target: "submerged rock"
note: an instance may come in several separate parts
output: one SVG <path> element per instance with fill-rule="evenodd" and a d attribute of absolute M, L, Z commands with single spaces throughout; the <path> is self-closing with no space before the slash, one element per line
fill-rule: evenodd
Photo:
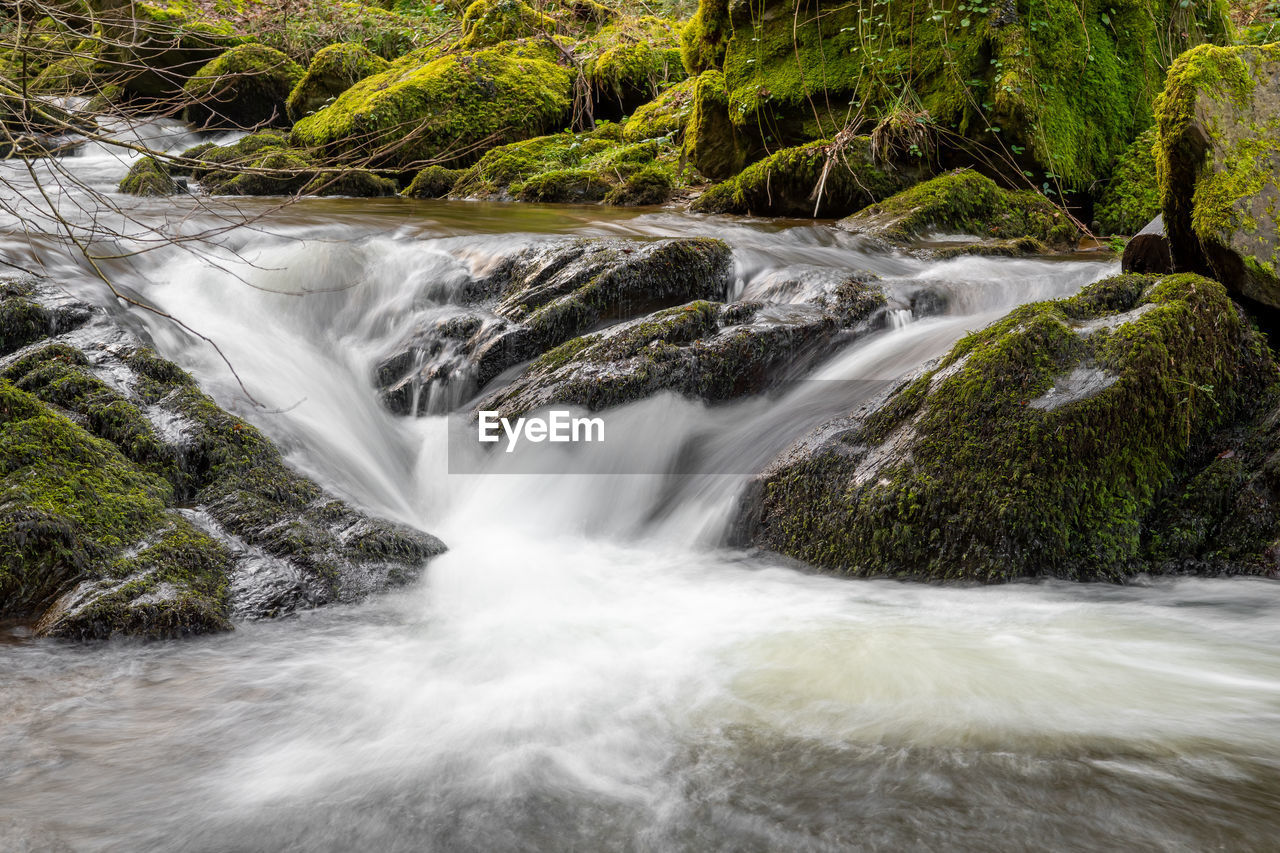
<path fill-rule="evenodd" d="M 187 121 L 202 127 L 254 128 L 266 125 L 286 128 L 289 123 L 284 103 L 303 76 L 304 70 L 280 51 L 258 44 L 245 44 L 228 50 L 195 73 L 182 89 L 187 103 L 184 114 Z"/>
<path fill-rule="evenodd" d="M 969 234 L 984 238 L 1006 239 L 1032 237 L 1053 248 L 1073 248 L 1079 239 L 1079 231 L 1068 216 L 1042 196 L 1032 191 L 1015 192 L 1001 189 L 990 179 L 970 170 L 959 170 L 921 183 L 841 220 L 838 224 L 844 229 L 871 237 L 890 245 L 903 246 L 936 232 Z"/>
<path fill-rule="evenodd" d="M 1209 436 L 1270 400 L 1278 372 L 1264 341 L 1218 283 L 1192 274 L 1166 277 L 1122 276 L 1091 285 L 1071 299 L 1028 305 L 958 343 L 946 357 L 893 392 L 879 407 L 830 425 L 780 459 L 754 486 L 744 506 L 744 524 L 754 542 L 829 570 L 860 575 L 998 581 L 1027 576 L 1113 579 L 1147 569 L 1143 541 L 1162 492 L 1173 485 L 1190 449 L 1202 447 Z"/>
<path fill-rule="evenodd" d="M 413 577 L 444 545 L 428 534 L 361 514 L 286 466 L 274 445 L 251 425 L 219 408 L 178 367 L 160 358 L 100 314 L 31 282 L 6 286 L 0 306 L 5 329 L 0 366 L 0 615 L 39 618 L 39 633 L 81 639 L 117 636 L 166 637 L 228 629 L 232 617 L 280 616 L 302 607 L 353 600 Z M 29 317 L 44 312 L 43 334 L 35 337 Z M 260 572 L 262 559 L 274 566 L 273 572 Z"/>
<path fill-rule="evenodd" d="M 1276 176 L 1280 173 L 1280 44 L 1257 47 L 1199 47 L 1179 57 L 1170 69 L 1167 85 L 1157 104 L 1159 182 L 1165 223 L 1175 269 L 1211 273 L 1235 293 L 1273 307 L 1280 307 L 1280 197 Z"/>

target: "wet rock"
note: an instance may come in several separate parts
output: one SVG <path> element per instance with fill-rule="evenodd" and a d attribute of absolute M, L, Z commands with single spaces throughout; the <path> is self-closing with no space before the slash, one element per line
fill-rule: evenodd
<path fill-rule="evenodd" d="M 389 408 L 398 413 L 424 413 L 434 394 L 444 393 L 439 381 L 454 376 L 478 390 L 507 369 L 587 332 L 662 308 L 698 299 L 724 299 L 731 284 L 732 260 L 729 247 L 718 239 L 684 238 L 643 243 L 607 240 L 559 241 L 527 248 L 502 261 L 469 288 L 468 297 L 482 306 L 457 318 L 451 318 L 414 331 L 378 368 L 377 383 Z M 448 392 L 445 399 L 456 401 L 458 397 Z"/>
<path fill-rule="evenodd" d="M 1127 242 L 1122 257 L 1122 270 L 1127 273 L 1152 274 L 1166 274 L 1172 272 L 1172 262 L 1169 241 L 1165 233 L 1162 216 L 1158 215 Z"/>
<path fill-rule="evenodd" d="M 1280 307 L 1280 192 L 1276 180 L 1280 169 L 1280 45 L 1199 48 L 1184 53 L 1171 65 L 1166 87 L 1157 104 L 1158 149 L 1157 162 L 1164 218 L 1174 269 L 1211 274 L 1237 294 L 1273 307 Z"/>
<path fill-rule="evenodd" d="M 945 357 L 871 407 L 834 422 L 798 444 L 758 480 L 743 508 L 744 525 L 756 543 L 831 571 L 861 575 L 998 581 L 1027 576 L 1116 579 L 1148 568 L 1142 530 L 1191 449 L 1201 448 L 1216 431 L 1249 416 L 1270 399 L 1278 374 L 1265 343 L 1218 283 L 1195 275 L 1158 277 L 1129 275 L 1091 285 L 1072 299 L 1028 305 L 958 343 Z"/>
<path fill-rule="evenodd" d="M 596 411 L 668 391 L 713 402 L 761 392 L 782 376 L 797 375 L 841 340 L 870 325 L 884 309 L 884 296 L 875 286 L 853 281 L 843 283 L 827 305 L 694 302 L 662 311 L 569 341 L 539 357 L 519 378 L 480 401 L 477 410 L 497 410 L 502 417 L 513 417 L 550 404 L 571 404 Z"/>
<path fill-rule="evenodd" d="M 363 515 L 287 467 L 273 444 L 251 425 L 219 408 L 189 376 L 101 314 L 29 280 L 5 285 L 0 317 L 13 318 L 0 367 L 0 615 L 38 617 L 41 634 L 81 639 L 117 636 L 167 637 L 229 629 L 231 617 L 280 616 L 301 607 L 354 600 L 413 577 L 444 546 L 429 534 Z M 276 572 L 250 571 L 254 559 L 270 561 Z"/>

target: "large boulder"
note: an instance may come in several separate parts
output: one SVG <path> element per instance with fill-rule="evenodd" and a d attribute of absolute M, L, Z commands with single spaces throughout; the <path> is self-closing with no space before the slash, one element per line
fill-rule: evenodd
<path fill-rule="evenodd" d="M 860 210 L 908 187 L 919 174 L 918 170 L 907 171 L 877 164 L 872 159 L 868 137 L 857 137 L 838 146 L 827 140 L 779 151 L 750 166 L 732 178 L 711 188 L 696 200 L 692 209 L 702 212 L 802 217 L 838 217 Z"/>
<path fill-rule="evenodd" d="M 1277 178 L 1280 173 L 1280 44 L 1255 47 L 1199 47 L 1179 57 L 1170 69 L 1167 85 L 1157 103 L 1159 183 L 1165 221 L 1175 269 L 1211 273 L 1237 294 L 1273 307 L 1280 307 L 1280 195 Z"/>
<path fill-rule="evenodd" d="M 452 53 L 422 63 L 403 61 L 352 86 L 328 106 L 298 122 L 293 129 L 294 143 L 321 151 L 329 157 L 404 168 L 427 160 L 463 164 L 473 162 L 487 147 L 537 136 L 563 127 L 571 105 L 572 75 L 562 63 L 563 55 L 554 45 L 538 40 L 525 43 L 510 42 L 477 51 Z"/>
<path fill-rule="evenodd" d="M 958 343 L 949 355 L 897 389 L 877 408 L 829 425 L 782 457 L 755 485 L 746 502 L 743 526 L 756 543 L 836 572 L 932 579 L 1006 580 L 1026 576 L 1115 579 L 1149 567 L 1143 560 L 1143 527 L 1189 454 L 1221 429 L 1269 402 L 1278 374 L 1265 342 L 1218 282 L 1185 273 L 1168 277 L 1120 276 L 1089 286 L 1074 298 L 1028 305 Z"/>
<path fill-rule="evenodd" d="M 1226 38 L 1231 30 L 1222 3 L 1175 4 L 1159 0 L 1127 0 L 1123 2 L 946 4 L 916 0 L 878 5 L 704 0 L 683 39 L 689 70 L 721 69 L 727 85 L 727 113 L 736 131 L 776 147 L 833 137 L 854 118 L 874 125 L 900 112 L 919 114 L 944 131 L 941 141 L 969 161 L 989 162 L 1004 173 L 1014 165 L 1080 190 L 1108 174 L 1113 160 L 1145 126 L 1170 56 L 1205 40 Z"/>
<path fill-rule="evenodd" d="M 958 170 L 921 183 L 839 221 L 840 227 L 890 245 L 906 245 L 937 232 L 965 234 L 1002 240 L 1031 237 L 1051 247 L 1062 249 L 1075 247 L 1080 235 L 1077 226 L 1065 212 L 1034 191 L 1006 191 L 988 178 L 970 170 Z"/>
<path fill-rule="evenodd" d="M 280 51 L 258 44 L 248 44 L 233 48 L 201 68 L 185 85 L 183 91 L 187 104 L 184 115 L 187 121 L 205 127 L 253 128 L 260 126 L 288 127 L 285 103 L 290 93 L 303 77 L 303 69 Z"/>
<path fill-rule="evenodd" d="M 290 121 L 295 122 L 325 106 L 360 80 L 387 70 L 391 64 L 362 45 L 342 43 L 328 46 L 319 51 L 312 60 L 306 72 L 289 94 L 286 103 L 286 112 Z"/>
<path fill-rule="evenodd" d="M 332 602 L 352 601 L 415 576 L 444 546 L 428 534 L 363 515 L 287 467 L 275 446 L 251 425 L 217 407 L 188 375 L 99 314 L 34 281 L 0 284 L 0 616 L 37 620 L 37 633 L 79 639 L 133 636 L 156 638 L 230 629 L 233 619 L 275 616 Z"/>
<path fill-rule="evenodd" d="M 716 70 L 707 70 L 695 79 L 691 91 L 691 108 L 684 130 L 684 153 L 687 158 L 704 177 L 713 180 L 724 180 L 740 172 L 748 162 L 753 145 L 750 141 L 751 132 L 737 129 L 729 114 L 730 108 L 724 75 Z"/>

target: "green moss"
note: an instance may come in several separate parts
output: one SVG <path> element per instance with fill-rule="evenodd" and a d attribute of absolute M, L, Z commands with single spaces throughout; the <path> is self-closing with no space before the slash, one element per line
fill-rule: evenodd
<path fill-rule="evenodd" d="M 1130 147 L 1123 152 L 1117 161 L 1111 177 L 1099 198 L 1095 216 L 1105 234 L 1134 235 L 1160 213 L 1160 201 L 1157 183 L 1154 149 L 1156 142 L 1156 129 L 1152 127 L 1140 134 Z"/>
<path fill-rule="evenodd" d="M 1181 5 L 1159 0 L 1018 3 L 979 6 L 948 0 L 926 4 L 863 0 L 834 7 L 772 2 L 729 4 L 721 0 L 704 0 L 685 42 L 690 68 L 722 67 L 726 78 L 730 113 L 738 129 L 784 144 L 834 136 L 855 115 L 874 124 L 904 105 L 927 112 L 969 156 L 1005 163 L 1006 157 L 1037 173 L 1049 173 L 1069 187 L 1080 188 L 1108 173 L 1111 161 L 1145 126 L 1166 65 L 1185 47 L 1231 33 L 1222 2 Z M 714 61 L 724 44 L 723 63 Z"/>
<path fill-rule="evenodd" d="M 735 177 L 710 189 L 694 203 L 693 209 L 701 212 L 806 217 L 818 216 L 835 217 L 860 209 L 895 193 L 908 184 L 910 174 L 878 166 L 872 162 L 868 138 L 852 139 L 837 152 L 829 141 L 823 141 L 780 151 L 745 169 Z"/>
<path fill-rule="evenodd" d="M 636 109 L 623 126 L 623 138 L 630 143 L 665 137 L 669 137 L 679 142 L 691 115 L 694 79 L 690 78 L 670 86 L 654 99 Z"/>
<path fill-rule="evenodd" d="M 637 206 L 661 204 L 668 201 L 677 182 L 670 169 L 663 164 L 652 163 L 632 173 L 619 185 L 613 188 L 604 198 L 606 204 L 618 206 Z"/>
<path fill-rule="evenodd" d="M 300 191 L 307 195 L 358 197 L 356 198 L 390 196 L 397 194 L 398 187 L 394 181 L 364 169 L 344 169 L 336 174 L 327 172 L 319 174 Z"/>
<path fill-rule="evenodd" d="M 493 46 L 506 41 L 555 33 L 558 25 L 553 18 L 536 11 L 522 0 L 476 0 L 467 7 L 462 19 L 463 36 L 454 47 L 461 50 L 473 50 Z"/>
<path fill-rule="evenodd" d="M 286 103 L 286 111 L 289 119 L 295 122 L 323 107 L 360 80 L 387 70 L 390 64 L 361 44 L 334 44 L 324 48 L 315 55 L 305 74 L 289 94 Z"/>
<path fill-rule="evenodd" d="M 579 52 L 587 52 L 584 69 L 593 87 L 597 115 L 617 118 L 648 102 L 666 85 L 683 80 L 686 74 L 680 59 L 675 28 L 670 21 L 650 16 L 637 18 L 621 18 L 579 45 Z"/>
<path fill-rule="evenodd" d="M 684 134 L 684 154 L 701 174 L 712 180 L 723 180 L 736 174 L 746 165 L 749 153 L 754 147 L 735 126 L 729 115 L 729 103 L 724 77 L 719 71 L 708 70 L 695 79 L 692 95 L 692 106 Z"/>
<path fill-rule="evenodd" d="M 609 190 L 609 184 L 592 171 L 585 169 L 565 169 L 539 173 L 522 182 L 517 195 L 520 201 L 561 203 L 568 202 L 594 202 L 603 199 Z"/>
<path fill-rule="evenodd" d="M 728 0 L 701 0 L 694 15 L 683 27 L 680 34 L 680 43 L 682 60 L 687 71 L 692 75 L 699 75 L 704 72 L 722 67 L 728 43 L 732 35 L 732 25 L 730 21 Z"/>
<path fill-rule="evenodd" d="M 247 44 L 232 48 L 200 69 L 183 88 L 184 97 L 188 102 L 184 115 L 189 122 L 204 126 L 256 127 L 265 124 L 280 126 L 288 126 L 285 103 L 290 93 L 304 76 L 304 70 L 281 52 L 259 44 Z"/>
<path fill-rule="evenodd" d="M 286 148 L 286 138 L 273 130 L 245 136 L 231 145 L 210 147 L 198 146 L 183 153 L 182 158 L 199 164 L 190 167 L 190 172 L 211 195 L 279 195 L 299 192 L 317 178 L 317 169 L 307 152 Z"/>
<path fill-rule="evenodd" d="M 1124 276 L 1089 286 L 1077 298 L 1024 306 L 994 325 L 962 340 L 936 369 L 902 388 L 839 449 L 816 453 L 775 473 L 766 484 L 763 539 L 773 547 L 826 568 L 853 573 L 993 581 L 1040 574 L 1075 579 L 1120 577 L 1141 569 L 1141 526 L 1161 489 L 1169 483 L 1189 448 L 1251 408 L 1276 381 L 1276 368 L 1264 343 L 1217 283 L 1191 274 L 1164 278 Z M 1046 393 L 1080 369 L 1099 380 L 1092 391 L 1056 402 Z M 1101 327 L 1079 330 L 1089 320 L 1103 321 Z"/>
<path fill-rule="evenodd" d="M 105 556 L 137 540 L 162 522 L 164 509 L 172 494 L 171 485 L 158 477 L 135 468 L 113 445 L 96 437 L 5 380 L 0 382 L 0 612 L 17 615 L 38 612 L 71 582 L 91 571 Z"/>
<path fill-rule="evenodd" d="M 118 188 L 121 193 L 139 196 L 160 197 L 174 195 L 179 189 L 166 167 L 155 158 L 150 156 L 145 156 L 133 164 L 125 178 L 121 180 Z"/>
<path fill-rule="evenodd" d="M 465 170 L 449 169 L 439 166 L 429 166 L 419 172 L 402 194 L 407 197 L 429 199 L 442 198 L 449 195 L 463 174 Z"/>
<path fill-rule="evenodd" d="M 1268 76 L 1280 61 L 1280 44 L 1257 47 L 1199 47 L 1181 56 L 1169 70 L 1167 85 L 1156 104 L 1157 136 L 1156 166 L 1162 210 L 1175 268 L 1212 272 L 1244 295 L 1275 305 L 1280 300 L 1280 218 L 1272 173 L 1280 162 L 1280 116 L 1275 112 L 1273 92 L 1254 98 L 1256 79 Z"/>
<path fill-rule="evenodd" d="M 464 163 L 474 161 L 483 148 L 533 136 L 562 125 L 570 106 L 571 79 L 568 70 L 558 64 L 556 52 L 547 45 L 506 43 L 500 47 L 469 53 L 451 54 L 414 67 L 396 67 L 360 81 L 337 98 L 336 102 L 297 123 L 292 136 L 296 144 L 321 150 L 330 157 L 356 158 L 403 168 L 426 160 Z"/>
<path fill-rule="evenodd" d="M 1000 189 L 991 179 L 968 170 L 959 170 L 924 182 L 873 205 L 841 221 L 842 226 L 857 233 L 864 233 L 893 244 L 907 244 L 933 231 L 970 234 L 999 239 L 1033 237 L 1052 247 L 1064 248 L 1073 247 L 1079 238 L 1078 230 L 1065 213 L 1038 194 L 1030 191 L 1013 192 Z"/>

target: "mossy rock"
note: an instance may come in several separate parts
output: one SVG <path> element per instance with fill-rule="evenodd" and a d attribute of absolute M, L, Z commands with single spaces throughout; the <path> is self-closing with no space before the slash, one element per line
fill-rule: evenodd
<path fill-rule="evenodd" d="M 696 78 L 689 78 L 667 88 L 653 100 L 637 108 L 623 126 L 623 139 L 628 142 L 641 142 L 670 136 L 675 142 L 680 142 L 693 110 L 693 91 Z"/>
<path fill-rule="evenodd" d="M 989 178 L 969 170 L 959 170 L 926 181 L 841 220 L 839 225 L 847 230 L 868 236 L 891 245 L 907 245 L 934 232 L 970 234 L 983 238 L 1004 239 L 1032 237 L 1053 248 L 1068 249 L 1076 245 L 1081 234 L 1066 213 L 1034 191 L 1009 191 L 1001 189 Z"/>
<path fill-rule="evenodd" d="M 703 176 L 712 180 L 724 180 L 743 170 L 754 147 L 749 134 L 736 127 L 729 114 L 729 103 L 724 74 L 715 70 L 707 70 L 697 77 L 693 85 L 692 106 L 684 134 L 684 153 L 687 158 Z"/>
<path fill-rule="evenodd" d="M 261 126 L 287 127 L 289 123 L 285 103 L 291 92 L 304 76 L 304 70 L 284 53 L 259 44 L 247 44 L 230 49 L 200 69 L 184 86 L 183 93 L 188 103 L 183 114 L 188 122 L 204 127 L 224 127 L 255 128 Z"/>
<path fill-rule="evenodd" d="M 95 86 L 111 92 L 113 103 L 129 102 L 136 106 L 156 105 L 171 109 L 173 98 L 180 95 L 191 76 L 228 49 L 245 42 L 230 23 L 208 14 L 194 3 L 151 3 L 138 1 L 130 3 L 103 3 L 94 18 L 102 44 L 98 62 L 94 67 Z"/>
<path fill-rule="evenodd" d="M 1031 576 L 1116 580 L 1145 569 L 1142 528 L 1163 490 L 1172 484 L 1189 451 L 1269 398 L 1278 376 L 1266 343 L 1217 282 L 1187 274 L 1162 278 L 1128 275 L 1089 285 L 1077 297 L 1021 307 L 1004 319 L 961 340 L 944 359 L 898 389 L 871 416 L 851 419 L 841 431 L 787 456 L 759 481 L 746 515 L 757 542 L 825 569 L 850 574 L 993 582 Z"/>
<path fill-rule="evenodd" d="M 873 125 L 904 110 L 928 114 L 959 161 L 984 162 L 1005 170 L 1027 170 L 1069 189 L 1085 189 L 1108 174 L 1113 160 L 1149 122 L 1153 98 L 1160 91 L 1166 67 L 1178 53 L 1203 41 L 1228 40 L 1232 30 L 1221 0 L 1185 5 L 1160 0 L 1011 2 L 979 6 L 911 0 L 901 3 L 856 2 L 834 7 L 769 0 L 755 4 L 704 0 L 684 36 L 685 60 L 691 70 L 722 69 L 726 78 L 728 111 L 736 128 L 778 147 L 836 136 L 855 116 Z"/>
<path fill-rule="evenodd" d="M 584 71 L 592 86 L 595 117 L 600 118 L 619 119 L 652 100 L 664 86 L 683 80 L 686 76 L 677 45 L 678 33 L 671 21 L 651 16 L 637 18 L 621 18 L 579 44 L 578 52 L 588 54 L 583 63 Z"/>
<path fill-rule="evenodd" d="M 663 204 L 669 200 L 677 182 L 670 168 L 660 163 L 655 162 L 632 173 L 620 184 L 611 189 L 604 197 L 604 203 L 615 206 L 646 206 Z"/>
<path fill-rule="evenodd" d="M 1280 194 L 1276 177 L 1280 172 L 1280 44 L 1257 47 L 1199 47 L 1181 56 L 1169 70 L 1167 87 L 1157 102 L 1157 166 L 1164 223 L 1175 269 L 1211 273 L 1236 293 L 1273 307 L 1280 307 Z"/>
<path fill-rule="evenodd" d="M 305 195 L 328 196 L 339 196 L 363 198 L 392 196 L 397 194 L 398 186 L 394 181 L 364 169 L 343 169 L 337 173 L 323 172 L 318 175 L 300 191 Z"/>
<path fill-rule="evenodd" d="M 1142 133 L 1119 157 L 1111 176 L 1099 197 L 1094 216 L 1104 234 L 1135 235 L 1161 212 L 1155 160 L 1156 130 L 1153 126 Z"/>
<path fill-rule="evenodd" d="M 166 166 L 152 156 L 145 156 L 132 165 L 126 177 L 122 179 L 118 187 L 119 191 L 126 194 L 148 197 L 164 197 L 176 194 L 181 191 L 178 185 L 171 176 Z"/>
<path fill-rule="evenodd" d="M 189 167 L 191 175 L 199 181 L 202 188 L 212 195 L 287 195 L 299 192 L 319 176 L 316 165 L 307 152 L 288 148 L 286 138 L 277 131 L 265 131 L 243 137 L 236 142 L 225 146 L 202 144 L 184 152 L 181 159 L 199 163 Z"/>
<path fill-rule="evenodd" d="M 356 83 L 370 76 L 386 71 L 391 64 L 362 45 L 352 44 L 334 44 L 324 48 L 315 55 L 303 76 L 289 94 L 286 103 L 286 114 L 290 121 L 295 122 L 325 106 Z"/>
<path fill-rule="evenodd" d="M 450 194 L 465 170 L 451 169 L 436 165 L 432 165 L 419 172 L 401 194 L 409 198 L 432 199 L 443 198 Z"/>
<path fill-rule="evenodd" d="M 536 11 L 522 0 L 474 0 L 466 9 L 462 18 L 463 37 L 453 46 L 459 50 L 475 50 L 492 46 L 511 40 L 555 34 L 559 29 L 554 18 Z"/>
<path fill-rule="evenodd" d="M 563 125 L 570 108 L 571 77 L 553 46 L 537 43 L 505 43 L 501 46 L 473 52 L 453 53 L 419 65 L 400 65 L 360 81 L 322 110 L 299 121 L 292 131 L 295 144 L 323 152 L 326 156 L 401 168 L 425 161 L 466 164 L 477 159 L 484 148 L 536 136 Z"/>
<path fill-rule="evenodd" d="M 492 149 L 457 179 L 450 193 L 455 198 L 516 198 L 526 201 L 625 204 L 659 203 L 667 198 L 676 184 L 673 165 L 678 152 L 670 139 L 629 144 L 620 141 L 620 130 L 617 124 L 601 122 L 593 132 L 563 133 L 523 141 Z"/>
<path fill-rule="evenodd" d="M 871 158 L 868 137 L 857 137 L 836 149 L 828 140 L 780 151 L 747 168 L 731 179 L 710 188 L 694 202 L 693 209 L 700 212 L 802 217 L 838 217 L 861 209 L 908 187 L 917 173 L 876 165 Z"/>

